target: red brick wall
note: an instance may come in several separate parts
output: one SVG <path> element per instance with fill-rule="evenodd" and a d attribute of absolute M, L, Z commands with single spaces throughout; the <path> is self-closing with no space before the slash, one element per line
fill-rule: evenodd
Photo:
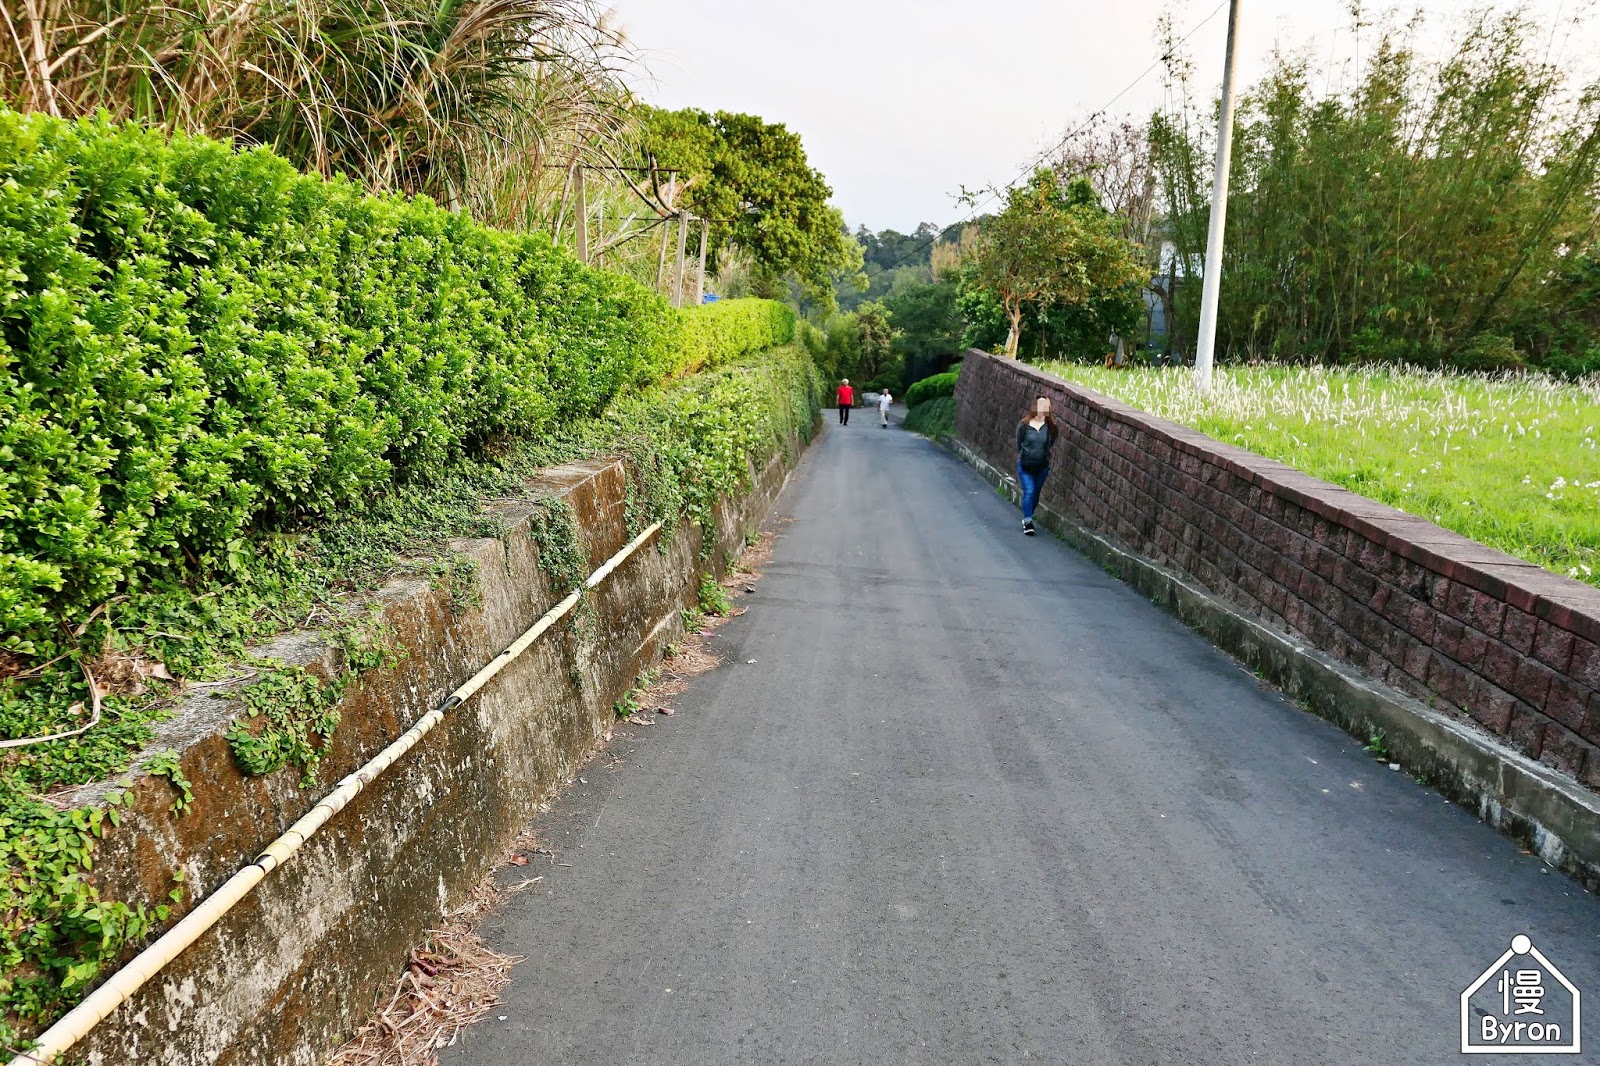
<path fill-rule="evenodd" d="M 1050 396 L 1061 431 L 1041 502 L 1080 524 L 1198 582 L 1211 592 L 1391 685 L 1442 708 L 1458 708 L 1517 749 L 1600 788 L 1600 590 L 1522 562 L 1425 521 L 1009 360 L 973 351 L 967 354 L 956 391 L 958 437 L 1004 471 L 1015 470 L 1015 426 L 1032 396 Z"/>

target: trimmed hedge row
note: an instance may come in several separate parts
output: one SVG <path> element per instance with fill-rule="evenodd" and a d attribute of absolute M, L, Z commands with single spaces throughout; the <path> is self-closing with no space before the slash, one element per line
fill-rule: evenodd
<path fill-rule="evenodd" d="M 701 524 L 713 545 L 716 500 L 748 488 L 752 468 L 797 437 L 809 440 L 821 410 L 823 386 L 807 351 L 790 344 L 703 373 L 620 396 L 602 417 L 564 421 L 536 439 L 515 443 L 489 461 L 465 463 L 439 482 L 413 486 L 377 502 L 362 516 L 315 524 L 307 530 L 292 559 L 264 560 L 252 580 L 280 588 L 276 610 L 294 625 L 306 616 L 310 590 L 348 572 L 348 540 L 369 542 L 370 564 L 385 572 L 401 558 L 438 550 L 429 535 L 504 535 L 504 531 L 475 525 L 482 500 L 518 495 L 544 466 L 622 454 L 630 462 L 629 520 L 634 529 L 659 519 L 671 537 L 685 519 Z M 60 809 L 38 797 L 46 784 L 77 784 L 118 774 L 146 738 L 156 708 L 112 700 L 119 728 L 103 722 L 89 737 L 120 732 L 121 741 L 101 746 L 96 765 L 71 759 L 68 740 L 47 746 L 53 766 L 0 764 L 0 1049 L 12 1049 L 77 1002 L 100 975 L 170 918 L 165 900 L 113 899 L 88 877 L 98 837 L 117 822 L 117 806 Z M 315 773 L 316 740 L 325 741 L 337 721 L 337 699 L 361 669 L 374 664 L 358 652 L 332 679 L 317 679 L 295 668 L 251 660 L 260 677 L 242 694 L 241 707 L 317 717 L 302 728 L 296 753 L 283 750 L 283 719 L 258 735 L 240 722 L 228 737 L 246 772 Z M 542 565 L 557 593 L 580 585 L 590 569 L 578 543 L 559 534 L 547 542 L 536 535 Z M 194 628 L 184 634 L 185 645 L 215 643 L 217 633 Z M 247 597 L 241 589 L 220 589 L 216 599 Z M 215 783 L 196 780 L 192 789 L 203 797 Z M 252 759 L 245 759 L 238 743 L 247 737 Z M 182 793 L 191 787 L 180 777 L 171 780 Z M 383 528 L 406 530 L 398 540 Z M 258 763 L 255 753 L 279 757 Z"/>
<path fill-rule="evenodd" d="M 796 320 L 793 310 L 777 301 L 755 300 L 731 300 L 717 302 L 679 311 L 679 333 L 672 344 L 681 361 L 673 367 L 677 373 L 687 373 L 705 367 L 717 367 L 753 353 L 791 342 L 795 336 Z"/>
<path fill-rule="evenodd" d="M 305 516 L 357 510 L 391 483 L 419 482 L 487 448 L 602 411 L 617 392 L 790 340 L 794 322 L 787 310 L 763 301 L 736 301 L 676 313 L 643 285 L 580 264 L 544 237 L 493 230 L 421 199 L 367 196 L 351 182 L 307 177 L 264 149 L 238 152 L 225 143 L 88 119 L 72 122 L 0 109 L 0 650 L 33 657 L 56 651 L 58 626 L 78 623 L 111 597 L 176 572 L 229 573 L 241 570 L 252 532 L 284 528 Z"/>
<path fill-rule="evenodd" d="M 956 402 L 953 396 L 940 396 L 927 401 L 908 411 L 903 423 L 904 429 L 930 437 L 950 436 L 954 434 Z"/>
<path fill-rule="evenodd" d="M 912 384 L 907 391 L 906 402 L 908 409 L 913 408 L 929 400 L 953 395 L 959 371 L 951 371 L 925 378 Z"/>

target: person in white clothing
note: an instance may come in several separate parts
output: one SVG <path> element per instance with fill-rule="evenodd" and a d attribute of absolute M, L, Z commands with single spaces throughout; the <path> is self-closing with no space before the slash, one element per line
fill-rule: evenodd
<path fill-rule="evenodd" d="M 888 428 L 889 423 L 888 418 L 888 413 L 889 407 L 892 402 L 892 397 L 889 391 L 886 389 L 880 393 L 878 404 L 880 415 L 880 423 L 883 428 Z"/>

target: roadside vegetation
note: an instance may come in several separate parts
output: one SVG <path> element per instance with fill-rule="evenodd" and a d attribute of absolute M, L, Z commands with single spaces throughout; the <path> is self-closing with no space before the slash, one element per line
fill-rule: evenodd
<path fill-rule="evenodd" d="M 206 611 L 173 623 L 172 644 L 187 657 L 168 666 L 139 632 L 112 631 L 110 649 L 86 662 L 164 666 L 157 676 L 235 676 L 242 647 L 311 620 L 353 651 L 345 672 L 328 682 L 266 660 L 248 662 L 261 678 L 243 691 L 241 722 L 254 706 L 275 715 L 265 730 L 240 729 L 229 738 L 246 773 L 287 769 L 312 783 L 320 749 L 337 727 L 336 698 L 349 681 L 390 654 L 362 608 L 385 579 L 405 574 L 426 576 L 467 596 L 474 578 L 447 546 L 453 537 L 498 535 L 502 530 L 482 509 L 483 501 L 523 496 L 530 477 L 546 465 L 621 454 L 630 464 L 628 523 L 638 529 L 660 519 L 670 531 L 685 518 L 710 531 L 716 499 L 745 485 L 751 456 L 768 454 L 809 433 L 822 405 L 818 377 L 804 349 L 791 345 L 740 358 L 698 375 L 623 395 L 606 414 L 569 423 L 487 460 L 455 464 L 435 479 L 389 493 L 362 514 L 301 528 L 284 554 L 256 555 L 232 581 L 192 587 Z M 97 975 L 165 918 L 170 901 L 121 901 L 105 898 L 87 881 L 95 839 L 116 825 L 118 807 L 68 808 L 62 802 L 73 785 L 115 777 L 138 755 L 154 721 L 170 711 L 177 687 L 144 672 L 142 691 L 127 688 L 104 697 L 104 723 L 81 737 L 26 749 L 0 765 L 0 851 L 7 868 L 0 882 L 0 1046 L 9 1046 L 78 1000 Z M 566 514 L 554 509 L 534 521 L 543 566 L 558 592 L 578 586 L 587 575 Z M 72 709 L 58 697 L 29 704 L 58 716 L 7 724 L 46 728 Z M 48 672 L 25 683 L 49 682 L 40 696 L 70 688 L 71 671 L 53 679 Z M 176 818 L 190 782 L 173 779 Z M 24 682 L 3 681 L 14 700 Z"/>
<path fill-rule="evenodd" d="M 1553 58 L 1578 52 L 1571 23 L 1540 26 L 1509 3 L 1454 15 L 1352 12 L 1360 62 L 1346 65 L 1310 49 L 1276 51 L 1266 74 L 1239 94 L 1217 341 L 1219 362 L 1541 371 L 1572 380 L 1600 370 L 1600 89 L 1579 79 L 1583 66 Z M 1193 362 L 1215 147 L 1215 91 L 1197 84 L 1181 29 L 1169 14 L 1156 25 L 1165 74 L 1164 106 L 1149 115 L 1095 113 L 1072 123 L 1037 171 L 971 201 L 978 212 L 954 225 L 923 224 L 911 233 L 857 229 L 865 267 L 836 276 L 838 314 L 810 313 L 831 339 L 863 299 L 887 309 L 903 386 L 945 370 L 963 347 L 1009 352 L 1032 363 L 1053 360 L 1121 366 Z"/>
<path fill-rule="evenodd" d="M 101 970 L 166 917 L 173 901 L 104 900 L 88 878 L 96 839 L 119 821 L 119 804 L 72 808 L 70 788 L 113 778 L 131 764 L 186 681 L 235 677 L 245 649 L 293 628 L 320 629 L 347 652 L 344 671 L 330 679 L 270 660 L 253 660 L 229 742 L 244 773 L 292 772 L 312 784 L 346 684 L 396 653 L 366 605 L 388 576 L 425 575 L 466 599 L 475 583 L 448 539 L 497 532 L 481 502 L 521 494 L 530 474 L 547 464 L 618 453 L 631 459 L 629 523 L 711 523 L 715 498 L 743 484 L 750 460 L 809 430 L 821 401 L 816 372 L 805 350 L 793 345 L 794 313 L 774 301 L 740 300 L 681 310 L 629 277 L 583 265 L 544 235 L 493 229 L 420 198 L 368 195 L 355 182 L 304 175 L 271 152 L 91 118 L 73 121 L 0 109 L 0 636 L 0 739 L 59 738 L 0 751 L 0 1046 L 73 1003 Z M 533 523 L 547 573 L 563 592 L 584 578 L 569 513 L 549 506 Z M 176 818 L 193 792 L 170 757 L 151 752 L 150 768 L 172 780 Z"/>
<path fill-rule="evenodd" d="M 955 430 L 955 402 L 952 397 L 946 396 L 929 400 L 909 410 L 902 424 L 905 429 L 933 438 L 952 435 Z"/>
<path fill-rule="evenodd" d="M 1536 25 L 1522 10 L 1472 12 L 1451 27 L 1453 41 L 1436 60 L 1418 52 L 1422 21 L 1400 17 L 1365 28 L 1362 66 L 1352 77 L 1324 69 L 1306 53 L 1279 53 L 1267 75 L 1241 95 L 1232 171 L 1217 350 L 1230 357 L 1330 363 L 1378 362 L 1485 370 L 1538 367 L 1569 375 L 1600 369 L 1600 265 L 1595 245 L 1600 203 L 1600 86 L 1578 83 L 1566 65 L 1551 61 L 1562 27 Z M 1168 55 L 1169 94 L 1176 104 L 1148 121 L 1143 176 L 1157 199 L 1159 236 L 1171 242 L 1159 289 L 1171 303 L 1179 351 L 1192 351 L 1209 208 L 1215 125 L 1210 99 L 1196 96 L 1180 49 Z"/>
<path fill-rule="evenodd" d="M 908 412 L 902 424 L 904 428 L 934 438 L 953 434 L 955 429 L 955 401 L 953 395 L 958 376 L 958 370 L 922 379 L 910 386 L 905 396 Z"/>
<path fill-rule="evenodd" d="M 712 523 L 716 498 L 742 487 L 751 460 L 810 432 L 821 400 L 819 377 L 786 305 L 757 297 L 824 288 L 861 260 L 795 134 L 753 115 L 643 107 L 629 89 L 639 56 L 604 7 L 585 0 L 487 0 L 458 4 L 291 2 L 139 5 L 45 0 L 6 7 L 0 39 L 0 739 L 24 742 L 0 749 L 0 1041 L 6 1051 L 73 1002 L 186 898 L 180 874 L 164 900 L 106 900 L 89 880 L 96 840 L 119 822 L 123 792 L 96 806 L 73 807 L 71 790 L 140 767 L 171 782 L 175 818 L 194 795 L 173 754 L 143 749 L 186 682 L 251 676 L 227 739 L 244 773 L 288 772 L 313 785 L 347 684 L 398 653 L 368 607 L 379 585 L 398 574 L 428 577 L 466 604 L 476 583 L 450 539 L 499 533 L 482 503 L 524 494 L 529 476 L 544 465 L 617 454 L 629 460 L 629 525 Z M 585 577 L 571 510 L 550 502 L 531 522 L 544 571 L 561 592 Z M 245 652 L 294 629 L 318 630 L 345 651 L 345 667 L 331 679 Z M 702 288 L 723 301 L 689 308 Z M 702 224 L 708 270 L 696 276 Z"/>
<path fill-rule="evenodd" d="M 1540 374 L 1492 375 L 1396 368 L 1230 367 L 1218 371 L 1210 396 L 1199 395 L 1187 371 L 1154 369 L 1119 370 L 1054 362 L 1043 368 L 1104 394 L 1394 506 L 1549 570 L 1598 586 L 1600 578 L 1600 381 L 1564 382 Z"/>

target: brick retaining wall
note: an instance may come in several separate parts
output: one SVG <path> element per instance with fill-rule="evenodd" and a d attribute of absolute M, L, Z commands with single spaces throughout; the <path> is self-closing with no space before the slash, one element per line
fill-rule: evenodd
<path fill-rule="evenodd" d="M 1030 397 L 1050 396 L 1061 429 L 1042 503 L 1163 566 L 1187 574 L 1221 597 L 1408 694 L 1459 711 L 1525 754 L 1600 789 L 1600 590 L 1508 556 L 1426 521 L 1013 361 L 970 350 L 957 387 L 956 435 L 995 467 L 1015 471 L 1015 427 Z"/>

